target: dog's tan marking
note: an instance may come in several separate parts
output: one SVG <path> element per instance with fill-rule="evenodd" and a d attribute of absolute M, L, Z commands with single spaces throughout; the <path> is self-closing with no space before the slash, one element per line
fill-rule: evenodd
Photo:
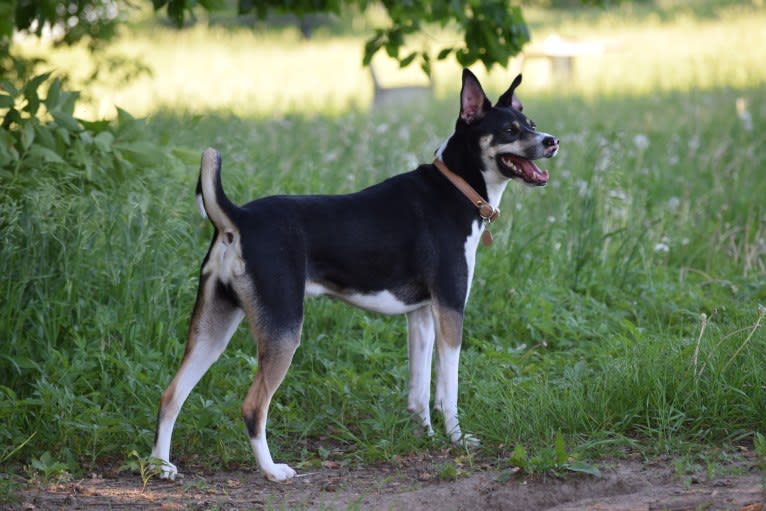
<path fill-rule="evenodd" d="M 451 348 L 455 348 L 460 347 L 462 339 L 463 317 L 462 313 L 445 307 L 435 306 L 434 313 L 436 320 L 436 326 L 437 336 L 440 342 L 446 343 Z"/>
<path fill-rule="evenodd" d="M 437 356 L 436 371 L 437 375 L 435 401 L 435 405 L 443 414 L 446 432 L 454 444 L 463 441 L 472 445 L 479 442 L 471 437 L 464 438 L 459 424 L 457 404 L 458 398 L 458 381 L 459 359 L 461 348 L 463 317 L 460 312 L 446 307 L 435 305 L 434 312 L 436 327 L 436 338 Z"/>
<path fill-rule="evenodd" d="M 242 411 L 254 454 L 261 470 L 266 478 L 273 481 L 282 481 L 292 478 L 296 472 L 286 464 L 275 464 L 269 451 L 266 436 L 266 427 L 269 407 L 274 394 L 283 381 L 299 343 L 300 335 L 300 330 L 291 334 L 285 334 L 278 340 L 261 337 L 258 343 L 259 357 L 259 365 L 257 373 L 242 405 Z"/>

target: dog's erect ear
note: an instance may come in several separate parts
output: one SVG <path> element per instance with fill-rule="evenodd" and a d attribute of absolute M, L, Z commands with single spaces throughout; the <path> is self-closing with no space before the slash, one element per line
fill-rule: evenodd
<path fill-rule="evenodd" d="M 462 81 L 460 119 L 469 124 L 482 118 L 491 107 L 491 104 L 487 98 L 478 80 L 472 72 L 466 68 L 463 70 Z"/>
<path fill-rule="evenodd" d="M 523 111 L 523 105 L 516 96 L 514 91 L 521 83 L 522 79 L 522 75 L 518 74 L 511 84 L 508 90 L 499 98 L 496 107 L 512 108 L 519 111 Z"/>

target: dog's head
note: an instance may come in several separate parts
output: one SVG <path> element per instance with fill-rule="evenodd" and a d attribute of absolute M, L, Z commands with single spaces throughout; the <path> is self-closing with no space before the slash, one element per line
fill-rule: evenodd
<path fill-rule="evenodd" d="M 521 82 L 521 74 L 515 78 L 506 92 L 501 95 L 494 107 L 485 94 L 478 80 L 470 70 L 464 68 L 462 80 L 460 114 L 456 124 L 455 136 L 459 137 L 478 150 L 482 172 L 493 174 L 495 178 L 506 179 L 519 179 L 532 186 L 544 186 L 548 180 L 548 172 L 540 169 L 533 160 L 552 157 L 557 153 L 559 146 L 558 138 L 536 130 L 535 123 L 523 114 L 521 103 L 515 95 L 515 91 Z"/>

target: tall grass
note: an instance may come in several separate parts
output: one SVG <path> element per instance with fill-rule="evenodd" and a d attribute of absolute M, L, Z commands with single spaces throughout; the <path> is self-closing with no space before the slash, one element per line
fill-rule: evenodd
<path fill-rule="evenodd" d="M 524 95 L 527 113 L 544 129 L 562 138 L 562 153 L 549 163 L 552 178 L 545 190 L 509 186 L 491 249 L 481 249 L 466 320 L 460 398 L 463 427 L 484 439 L 484 455 L 495 456 L 517 443 L 540 447 L 560 431 L 594 456 L 606 445 L 631 445 L 647 451 L 674 451 L 683 445 L 741 441 L 766 427 L 763 379 L 766 356 L 760 304 L 766 304 L 765 123 L 766 99 L 751 61 L 745 83 L 691 81 L 692 89 L 637 95 L 635 89 L 602 97 L 581 93 Z M 199 150 L 211 144 L 223 152 L 225 188 L 237 202 L 272 193 L 340 193 L 359 189 L 427 160 L 455 122 L 457 100 L 454 91 L 439 103 L 419 109 L 325 115 L 285 115 L 276 120 L 250 119 L 223 113 L 156 112 L 145 129 L 147 139 L 172 151 L 173 159 L 126 175 L 104 175 L 95 183 L 73 173 L 37 172 L 4 180 L 0 193 L 0 283 L 4 299 L 0 305 L 0 458 L 20 469 L 44 454 L 74 471 L 121 459 L 133 450 L 149 453 L 159 395 L 179 363 L 199 265 L 209 242 L 210 226 L 198 218 L 193 198 Z M 310 465 L 330 456 L 349 461 L 371 461 L 447 443 L 440 435 L 433 441 L 419 437 L 406 411 L 407 376 L 404 320 L 363 313 L 325 299 L 308 302 L 302 345 L 273 404 L 269 430 L 275 457 Z M 176 428 L 173 452 L 182 465 L 197 462 L 209 468 L 252 462 L 238 408 L 258 364 L 255 349 L 244 327 L 188 400 Z"/>

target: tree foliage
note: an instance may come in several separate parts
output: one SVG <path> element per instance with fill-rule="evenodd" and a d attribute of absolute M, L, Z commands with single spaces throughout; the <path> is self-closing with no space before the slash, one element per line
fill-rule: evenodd
<path fill-rule="evenodd" d="M 508 0 L 453 0 L 444 2 L 381 0 L 390 20 L 387 26 L 375 29 L 364 46 L 364 63 L 368 65 L 373 56 L 381 50 L 404 67 L 417 62 L 426 73 L 430 74 L 432 60 L 453 57 L 464 67 L 479 62 L 488 68 L 496 65 L 505 66 L 511 57 L 519 52 L 529 39 L 529 32 L 520 7 L 510 5 Z M 58 43 L 70 44 L 85 39 L 93 46 L 113 35 L 118 24 L 122 21 L 121 14 L 134 4 L 124 0 L 0 0 L 0 75 L 4 75 L 20 63 L 10 57 L 10 42 L 14 29 L 39 35 L 46 33 Z M 350 6 L 364 11 L 374 0 L 238 0 L 237 8 L 240 14 L 252 13 L 262 20 L 272 13 L 289 14 L 302 18 L 313 14 L 324 13 L 340 15 L 343 9 Z M 423 31 L 427 25 L 452 26 L 464 37 L 459 44 L 436 49 L 432 55 L 430 49 L 405 50 L 408 37 Z M 194 10 L 197 6 L 209 11 L 220 6 L 222 0 L 152 0 L 154 11 L 163 11 L 176 26 L 182 27 L 188 19 L 194 19 Z"/>
<path fill-rule="evenodd" d="M 402 68 L 418 61 L 426 74 L 430 74 L 432 58 L 441 60 L 453 55 L 462 66 L 468 66 L 480 61 L 487 69 L 497 64 L 505 66 L 511 57 L 519 52 L 529 39 L 529 32 L 520 7 L 509 5 L 508 0 L 454 0 L 446 2 L 381 0 L 391 22 L 388 26 L 376 29 L 366 42 L 363 61 L 366 66 L 378 51 L 384 50 L 387 55 L 397 60 Z M 239 14 L 253 13 L 262 20 L 271 12 L 291 14 L 300 17 L 320 13 L 340 14 L 344 6 L 355 6 L 362 10 L 375 2 L 368 0 L 243 0 L 238 0 Z M 462 44 L 440 48 L 433 56 L 427 48 L 419 51 L 405 51 L 407 37 L 422 31 L 428 23 L 443 26 L 453 25 L 463 36 Z M 183 23 L 185 13 L 191 14 L 191 9 L 197 0 L 154 0 L 155 9 L 167 6 L 168 15 L 179 26 Z"/>

